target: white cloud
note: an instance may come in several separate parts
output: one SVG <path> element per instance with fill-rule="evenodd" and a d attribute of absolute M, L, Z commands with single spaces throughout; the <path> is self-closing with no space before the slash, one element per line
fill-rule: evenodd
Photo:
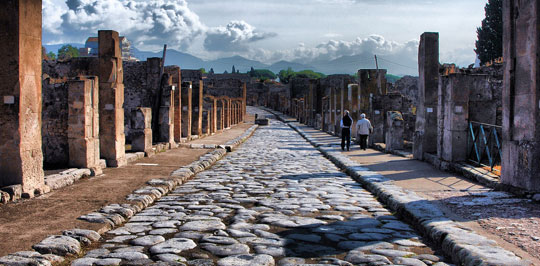
<path fill-rule="evenodd" d="M 253 26 L 244 21 L 231 21 L 224 27 L 222 26 L 209 29 L 206 34 L 206 38 L 204 42 L 204 47 L 209 51 L 246 51 L 249 49 L 248 44 L 257 41 L 276 36 L 276 33 L 270 33 L 257 31 Z"/>
<path fill-rule="evenodd" d="M 255 49 L 250 51 L 250 55 L 265 62 L 269 62 L 281 60 L 309 62 L 327 60 L 333 60 L 345 56 L 369 55 L 370 56 L 377 54 L 382 56 L 395 57 L 397 56 L 402 57 L 408 61 L 416 60 L 419 40 L 413 40 L 403 43 L 387 40 L 382 36 L 374 34 L 364 38 L 358 37 L 354 41 L 338 40 L 332 40 L 321 43 L 313 47 L 307 47 L 304 43 L 300 43 L 297 48 L 283 50 L 271 51 L 260 49 Z"/>
<path fill-rule="evenodd" d="M 112 29 L 136 43 L 139 49 L 154 49 L 166 43 L 170 46 L 179 49 L 188 47 L 192 42 L 194 38 L 202 34 L 206 28 L 197 15 L 189 9 L 185 0 L 151 0 L 142 2 L 130 0 L 68 0 L 59 8 L 55 5 L 56 0 L 44 0 L 44 29 L 47 37 L 44 41 L 49 43 L 60 42 L 83 42 L 88 36 L 96 36 L 98 30 L 107 29 Z"/>

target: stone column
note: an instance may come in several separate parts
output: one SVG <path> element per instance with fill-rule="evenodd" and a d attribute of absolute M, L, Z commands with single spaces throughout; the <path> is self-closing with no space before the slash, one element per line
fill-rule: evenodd
<path fill-rule="evenodd" d="M 218 108 L 217 112 L 218 112 L 217 116 L 217 120 L 218 130 L 223 131 L 225 127 L 225 101 L 222 97 L 221 99 L 218 99 Z"/>
<path fill-rule="evenodd" d="M 230 128 L 232 125 L 232 117 L 233 113 L 232 106 L 232 99 L 228 98 L 227 101 L 227 128 Z"/>
<path fill-rule="evenodd" d="M 191 138 L 192 114 L 192 82 L 183 82 L 181 88 L 181 96 L 182 114 L 181 118 L 182 122 L 181 127 L 182 125 L 182 137 L 187 138 L 188 142 Z"/>
<path fill-rule="evenodd" d="M 334 88 L 330 88 L 330 93 L 328 101 L 329 101 L 329 127 L 328 131 L 331 132 L 335 132 L 335 124 L 336 117 L 335 112 L 336 108 L 335 103 L 335 92 Z"/>
<path fill-rule="evenodd" d="M 315 124 L 315 108 L 314 95 L 315 95 L 313 83 L 311 82 L 310 81 L 308 94 L 307 96 L 308 100 L 308 104 L 307 109 L 308 113 L 307 117 L 308 119 L 308 123 L 306 123 L 310 126 L 314 126 Z"/>
<path fill-rule="evenodd" d="M 159 111 L 158 126 L 159 124 L 159 136 L 158 138 L 159 142 L 164 142 L 173 145 L 175 144 L 174 135 L 173 116 L 174 118 L 174 88 L 172 85 L 172 81 L 168 74 L 164 74 L 164 79 L 168 80 L 167 84 L 163 84 L 160 104 Z"/>
<path fill-rule="evenodd" d="M 403 150 L 403 141 L 404 123 L 403 118 L 401 113 L 397 111 L 388 111 L 387 114 L 387 119 L 386 121 L 388 130 L 385 134 L 385 141 L 386 151 L 389 152 L 396 150 Z"/>
<path fill-rule="evenodd" d="M 217 132 L 218 128 L 218 101 L 216 98 L 212 97 L 212 134 L 214 134 Z"/>
<path fill-rule="evenodd" d="M 174 106 L 174 117 L 173 121 L 174 125 L 174 138 L 175 142 L 180 143 L 182 138 L 182 105 L 181 86 L 175 86 L 175 91 L 176 91 L 173 96 L 174 102 L 173 100 Z"/>
<path fill-rule="evenodd" d="M 173 99 L 174 109 L 174 116 L 173 120 L 174 128 L 174 142 L 180 143 L 182 138 L 181 127 L 182 121 L 181 117 L 182 113 L 181 108 L 181 69 L 176 66 L 171 66 L 167 71 L 172 78 L 172 83 L 175 87 L 175 91 Z"/>
<path fill-rule="evenodd" d="M 441 76 L 438 91 L 438 116 L 437 153 L 438 157 L 445 161 L 454 162 L 465 161 L 467 158 L 467 143 L 468 131 L 469 111 L 469 88 L 476 85 L 474 80 L 478 77 L 464 74 L 451 74 L 448 76 Z"/>
<path fill-rule="evenodd" d="M 211 127 L 212 121 L 211 123 L 212 104 L 212 100 L 205 96 L 203 102 L 203 116 L 202 129 L 202 133 L 207 135 L 207 136 L 211 134 Z"/>
<path fill-rule="evenodd" d="M 149 157 L 153 155 L 152 148 L 152 110 L 151 108 L 146 108 L 140 107 L 132 111 L 132 124 L 131 126 L 133 131 L 132 144 L 132 151 L 139 152 L 144 152 Z"/>
<path fill-rule="evenodd" d="M 243 116 L 245 116 L 247 109 L 247 84 L 245 83 L 243 83 L 243 88 L 242 95 L 243 101 L 242 112 Z"/>
<path fill-rule="evenodd" d="M 101 157 L 105 158 L 107 162 L 107 166 L 118 167 L 126 165 L 125 150 L 124 116 L 123 112 L 124 94 L 123 74 L 121 53 L 118 32 L 109 30 L 103 31 L 98 31 L 99 47 L 99 91 L 100 143 L 100 147 Z"/>
<path fill-rule="evenodd" d="M 350 112 L 354 122 L 351 131 L 351 136 L 355 138 L 357 134 L 356 129 L 356 123 L 359 119 L 360 115 L 359 110 L 359 88 L 358 84 L 348 84 L 349 91 L 351 96 L 350 101 L 351 101 Z"/>
<path fill-rule="evenodd" d="M 87 77 L 85 78 L 78 78 L 68 81 L 68 128 L 69 166 L 79 168 L 90 168 L 95 176 L 102 173 L 100 162 L 99 127 L 99 108 L 98 77 Z"/>
<path fill-rule="evenodd" d="M 234 100 L 232 102 L 232 113 L 233 111 L 232 120 L 232 124 L 235 125 L 237 124 L 237 111 L 241 108 L 237 108 L 237 102 L 238 101 Z"/>
<path fill-rule="evenodd" d="M 193 111 L 191 134 L 194 135 L 201 136 L 202 134 L 203 107 L 203 81 L 199 80 L 198 84 L 194 84 L 195 88 L 192 92 L 192 113 Z"/>
<path fill-rule="evenodd" d="M 415 159 L 424 160 L 424 153 L 435 153 L 437 150 L 437 116 L 439 68 L 439 37 L 438 33 L 423 33 L 421 36 L 418 56 L 419 72 L 418 104 L 415 131 L 413 139 L 413 155 Z"/>
<path fill-rule="evenodd" d="M 538 1 L 528 0 L 521 1 L 509 0 L 503 2 L 503 21 L 504 35 L 503 48 L 504 68 L 503 105 L 503 136 L 502 169 L 501 181 L 506 184 L 540 193 L 540 61 L 538 55 L 540 51 L 540 13 Z"/>
<path fill-rule="evenodd" d="M 342 100 L 341 102 L 342 89 L 340 86 L 339 88 L 335 88 L 335 93 L 334 97 L 335 105 L 335 133 L 337 136 L 341 136 L 341 131 L 340 124 L 342 117 Z"/>
<path fill-rule="evenodd" d="M 2 42 L 0 52 L 1 59 L 0 66 L 0 92 L 1 98 L 0 111 L 0 187 L 21 184 L 23 193 L 29 193 L 30 196 L 34 195 L 34 191 L 42 189 L 44 182 L 41 125 L 42 95 L 42 76 L 41 39 L 42 5 L 41 0 L 5 0 L 0 2 L 0 24 L 2 28 L 0 35 Z"/>

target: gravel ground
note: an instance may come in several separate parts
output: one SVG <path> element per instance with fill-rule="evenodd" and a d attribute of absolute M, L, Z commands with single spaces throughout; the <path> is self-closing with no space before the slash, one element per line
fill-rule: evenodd
<path fill-rule="evenodd" d="M 462 218 L 466 220 L 476 220 L 486 230 L 510 243 L 519 247 L 532 256 L 536 258 L 540 259 L 540 204 L 528 199 L 519 198 L 505 192 L 484 191 L 469 191 L 465 192 L 459 191 L 445 192 L 425 193 L 438 200 L 447 207 Z"/>

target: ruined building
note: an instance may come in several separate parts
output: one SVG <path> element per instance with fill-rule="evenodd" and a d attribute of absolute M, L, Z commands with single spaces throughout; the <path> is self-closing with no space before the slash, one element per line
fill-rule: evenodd
<path fill-rule="evenodd" d="M 99 31 L 97 38 L 88 40 L 98 44 L 92 47 L 93 56 L 59 60 L 41 60 L 41 1 L 15 1 L 16 4 L 3 5 L 1 21 L 9 31 L 0 33 L 5 44 L 2 54 L 5 59 L 2 64 L 0 91 L 2 95 L 0 129 L 0 202 L 42 194 L 59 186 L 56 182 L 64 172 L 99 175 L 104 167 L 121 167 L 141 156 L 149 156 L 164 149 L 177 147 L 179 143 L 217 133 L 243 121 L 245 117 L 246 99 L 246 84 L 235 79 L 223 86 L 218 82 L 217 87 L 204 87 L 202 75 L 196 71 L 181 70 L 178 66 L 163 66 L 163 58 L 150 58 L 146 61 L 124 61 L 127 40 L 114 31 L 108 30 Z M 72 169 L 45 177 L 44 168 L 56 173 L 65 169 Z"/>

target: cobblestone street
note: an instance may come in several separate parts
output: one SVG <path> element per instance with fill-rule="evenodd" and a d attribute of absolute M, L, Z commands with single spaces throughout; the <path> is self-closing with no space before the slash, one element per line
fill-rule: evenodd
<path fill-rule="evenodd" d="M 192 180 L 182 185 L 140 213 L 134 216 L 123 226 L 108 232 L 100 248 L 89 251 L 84 257 L 74 261 L 73 265 L 114 265 L 118 264 L 147 265 L 156 262 L 166 262 L 181 265 L 276 265 L 323 264 L 334 265 L 446 265 L 441 257 L 437 256 L 408 225 L 399 221 L 368 192 L 341 171 L 286 124 L 272 119 L 269 126 L 259 128 L 254 135 L 234 152 L 230 153 L 209 170 L 200 173 Z"/>

